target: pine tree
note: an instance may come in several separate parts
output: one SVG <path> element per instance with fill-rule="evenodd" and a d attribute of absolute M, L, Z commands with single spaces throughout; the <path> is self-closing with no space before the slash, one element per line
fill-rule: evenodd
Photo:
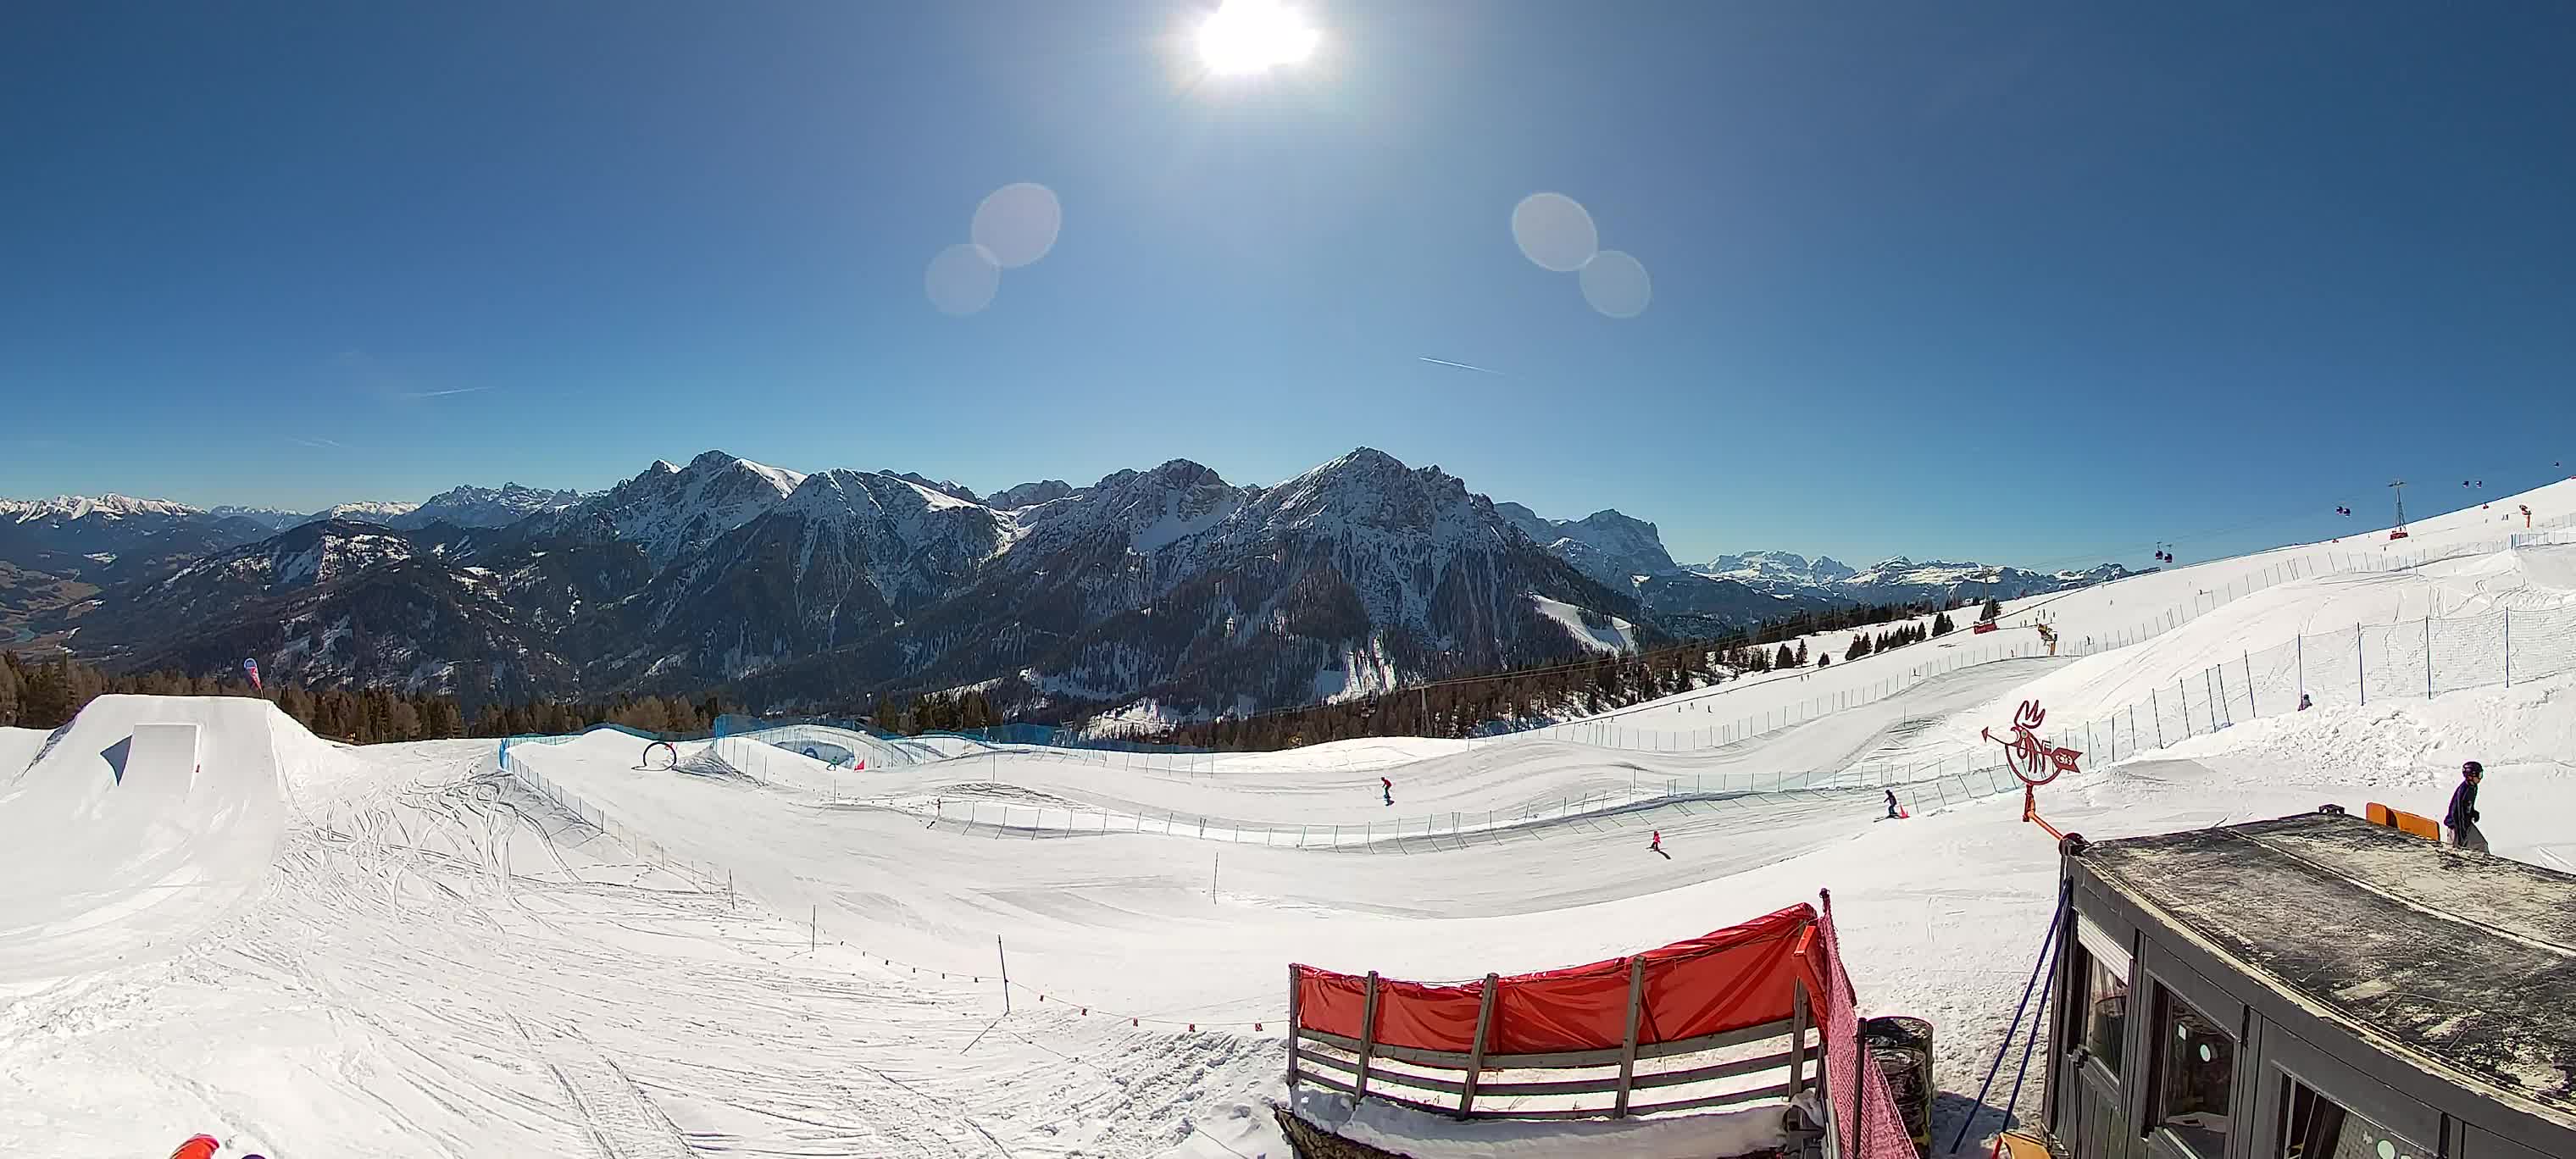
<path fill-rule="evenodd" d="M 56 664 L 36 667 L 26 674 L 20 696 L 19 724 L 24 728 L 53 729 L 69 721 L 75 708 L 68 659 L 64 658 Z"/>
<path fill-rule="evenodd" d="M 1802 668 L 1807 665 L 1809 654 L 1808 642 L 1802 637 L 1798 642 L 1794 660 L 1794 666 Z"/>
<path fill-rule="evenodd" d="M 2001 613 L 2000 601 L 1991 596 L 1984 606 L 1980 618 L 1981 622 L 1989 622 L 1998 619 Z"/>

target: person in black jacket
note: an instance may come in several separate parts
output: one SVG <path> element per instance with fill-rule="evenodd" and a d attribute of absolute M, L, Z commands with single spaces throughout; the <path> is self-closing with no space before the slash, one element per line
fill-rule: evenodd
<path fill-rule="evenodd" d="M 2488 852 L 2488 842 L 2476 825 L 2480 815 L 2476 807 L 2478 789 L 2483 777 L 2482 765 L 2475 760 L 2463 764 L 2462 780 L 2452 796 L 2444 822 L 2452 830 L 2452 844 L 2459 848 Z"/>

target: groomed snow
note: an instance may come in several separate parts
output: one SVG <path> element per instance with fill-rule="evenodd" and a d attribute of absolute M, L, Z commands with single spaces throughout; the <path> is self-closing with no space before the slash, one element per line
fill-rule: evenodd
<path fill-rule="evenodd" d="M 1156 760 L 996 746 L 911 750 L 859 774 L 753 739 L 687 746 L 682 769 L 643 769 L 636 741 L 615 732 L 511 749 L 515 776 L 497 770 L 493 745 L 469 740 L 343 750 L 252 701 L 106 697 L 58 736 L 0 730 L 0 1074 L 22 1094 L 0 1118 L 0 1149 L 23 1155 L 157 1155 L 201 1129 L 240 1154 L 575 1155 L 1284 1156 L 1276 1126 L 1286 962 L 1444 981 L 1591 961 L 1706 931 L 1830 891 L 1865 1011 L 1931 1018 L 1943 1087 L 1973 1090 L 2037 951 L 2056 881 L 2055 846 L 2003 792 L 1884 821 L 1876 783 L 1906 758 L 1975 747 L 1974 728 L 2036 693 L 2057 717 L 2118 701 L 2130 668 L 2150 675 L 2368 609 L 2563 598 L 2565 560 L 2506 548 L 2492 519 L 2467 514 L 2419 523 L 2405 550 L 2433 559 L 2410 572 L 2330 562 L 2399 563 L 2382 542 L 2294 548 L 2015 603 L 2006 631 L 1672 699 L 1592 726 L 1620 748 L 1584 740 L 1581 727 L 1485 742 L 1363 741 L 1290 752 Z M 2576 805 L 2576 675 L 2262 718 L 2088 767 L 2042 790 L 2041 809 L 2058 826 L 2108 838 L 2376 801 L 2438 814 L 2461 759 L 2485 761 L 2487 827 L 2499 855 L 2565 868 L 2576 856 L 2557 821 Z M 183 786 L 118 784 L 111 752 L 140 722 L 198 722 L 205 763 Z M 1377 1107 L 1353 1127 L 1444 1155 L 1579 1153 L 1508 1130 L 1482 1143 Z M 1806 721 L 1718 744 L 1694 730 L 1767 712 Z M 2029 656 L 2040 614 L 2089 658 Z M 2576 503 L 2564 484 L 2522 497 L 2546 516 Z M 1363 840 L 1312 841 L 1319 825 Z"/>

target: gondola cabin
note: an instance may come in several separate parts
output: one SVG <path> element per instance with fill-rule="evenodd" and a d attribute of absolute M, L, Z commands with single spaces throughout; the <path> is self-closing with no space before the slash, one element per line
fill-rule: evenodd
<path fill-rule="evenodd" d="M 2565 1159 L 2576 1156 L 2576 877 L 2449 847 L 2341 813 L 2322 812 L 2240 825 L 2087 844 L 2070 835 L 2061 860 L 2069 902 L 2061 921 L 2044 1120 L 2056 1148 L 2075 1159 Z"/>

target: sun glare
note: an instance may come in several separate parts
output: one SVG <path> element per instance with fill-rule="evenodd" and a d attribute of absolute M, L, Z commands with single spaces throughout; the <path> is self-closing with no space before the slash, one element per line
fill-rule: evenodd
<path fill-rule="evenodd" d="M 1223 75 L 1245 75 L 1303 61 L 1314 51 L 1321 37 L 1294 12 L 1273 0 L 1225 0 L 1200 28 L 1198 42 L 1201 59 L 1211 72 Z"/>

